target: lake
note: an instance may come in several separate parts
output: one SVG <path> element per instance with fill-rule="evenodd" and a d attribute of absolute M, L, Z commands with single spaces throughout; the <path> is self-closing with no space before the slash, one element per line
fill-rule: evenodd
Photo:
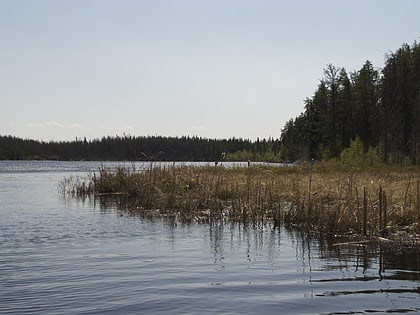
<path fill-rule="evenodd" d="M 210 224 L 185 224 L 174 218 L 137 216 L 111 207 L 105 208 L 90 198 L 83 200 L 63 196 L 58 193 L 58 184 L 66 177 L 75 176 L 86 177 L 102 164 L 97 162 L 0 161 L 0 314 L 235 314 L 351 314 L 420 313 L 420 253 L 416 251 L 390 251 L 379 246 L 333 246 L 334 240 L 320 240 L 284 227 L 276 228 L 267 223 L 250 225 L 221 221 Z M 150 165 L 137 162 L 135 168 L 140 169 Z M 114 167 L 122 164 L 107 162 L 105 166 Z"/>

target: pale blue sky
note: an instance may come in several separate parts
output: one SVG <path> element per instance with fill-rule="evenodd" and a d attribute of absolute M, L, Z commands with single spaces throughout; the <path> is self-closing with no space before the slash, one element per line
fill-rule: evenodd
<path fill-rule="evenodd" d="M 373 0 L 331 1 L 231 0 L 146 0 L 67 0 L 0 0 L 0 134 L 43 140 L 72 140 L 78 137 L 96 138 L 126 134 L 175 136 L 194 135 L 211 138 L 243 137 L 249 139 L 279 137 L 285 122 L 303 111 L 303 99 L 312 96 L 327 64 L 345 67 L 348 71 L 359 70 L 366 60 L 372 61 L 375 67 L 382 68 L 385 54 L 420 39 L 420 0 Z"/>

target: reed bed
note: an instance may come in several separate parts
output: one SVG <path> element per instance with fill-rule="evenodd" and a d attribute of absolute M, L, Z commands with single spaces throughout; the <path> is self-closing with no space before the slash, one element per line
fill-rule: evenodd
<path fill-rule="evenodd" d="M 91 176 L 89 183 L 79 182 L 73 186 L 76 195 L 94 194 L 99 197 L 119 196 L 119 200 L 125 201 L 130 212 L 147 212 L 163 215 L 177 215 L 186 221 L 206 222 L 224 217 L 237 221 L 250 222 L 273 222 L 274 226 L 285 225 L 301 227 L 322 233 L 337 234 L 349 234 L 354 233 L 365 236 L 385 236 L 392 232 L 410 231 L 410 235 L 419 233 L 420 219 L 420 178 L 418 169 L 384 167 L 366 170 L 333 167 L 320 163 L 287 167 L 275 167 L 257 166 L 228 168 L 211 166 L 202 167 L 184 166 L 161 167 L 152 165 L 147 170 L 137 170 L 133 167 L 123 167 L 112 170 L 101 168 L 98 173 Z"/>

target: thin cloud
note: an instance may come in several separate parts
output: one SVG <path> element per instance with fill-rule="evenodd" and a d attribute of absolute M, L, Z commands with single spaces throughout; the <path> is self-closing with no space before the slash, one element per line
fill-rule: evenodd
<path fill-rule="evenodd" d="M 27 122 L 26 127 L 31 128 L 51 128 L 70 129 L 79 129 L 83 127 L 80 124 L 76 123 L 67 124 L 63 124 L 51 121 L 43 123 L 28 123 Z"/>
<path fill-rule="evenodd" d="M 56 122 L 47 122 L 45 123 L 47 127 L 54 127 L 61 128 L 65 127 L 63 125 Z"/>

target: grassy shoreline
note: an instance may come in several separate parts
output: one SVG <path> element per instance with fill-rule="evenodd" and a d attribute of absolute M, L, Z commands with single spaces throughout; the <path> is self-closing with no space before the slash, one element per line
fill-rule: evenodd
<path fill-rule="evenodd" d="M 197 221 L 204 222 L 224 217 L 241 222 L 273 222 L 274 226 L 285 225 L 298 227 L 324 234 L 352 234 L 366 237 L 373 236 L 385 239 L 391 236 L 398 237 L 405 233 L 411 237 L 413 244 L 417 244 L 420 231 L 420 173 L 418 168 L 384 166 L 367 169 L 347 168 L 327 162 L 286 167 L 254 166 L 229 168 L 210 166 L 199 167 L 187 166 L 158 166 L 151 164 L 148 169 L 139 171 L 133 167 L 122 167 L 112 170 L 101 168 L 97 174 L 93 174 L 88 182 L 63 182 L 61 191 L 80 196 L 92 195 L 99 196 L 118 196 L 119 200 L 127 203 L 129 212 L 147 212 L 164 215 L 178 215 L 187 222 Z"/>

